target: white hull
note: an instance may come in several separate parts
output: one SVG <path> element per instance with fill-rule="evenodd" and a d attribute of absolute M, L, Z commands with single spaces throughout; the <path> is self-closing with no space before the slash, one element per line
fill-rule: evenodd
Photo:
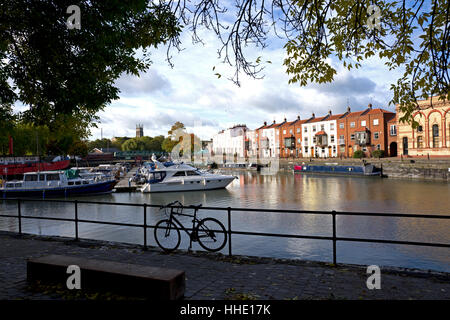
<path fill-rule="evenodd" d="M 141 192 L 145 193 L 162 192 L 169 192 L 192 191 L 196 191 L 218 189 L 225 188 L 236 178 L 228 176 L 219 178 L 213 177 L 202 177 L 201 179 L 195 178 L 194 179 L 187 177 L 183 179 L 178 179 L 171 181 L 166 181 L 152 184 L 148 183 L 142 187 Z"/>

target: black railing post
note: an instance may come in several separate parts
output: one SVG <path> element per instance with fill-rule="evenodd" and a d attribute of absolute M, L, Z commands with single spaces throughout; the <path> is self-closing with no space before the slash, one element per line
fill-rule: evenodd
<path fill-rule="evenodd" d="M 21 201 L 19 198 L 17 203 L 18 207 L 18 222 L 19 234 L 22 235 L 22 231 L 21 216 Z"/>
<path fill-rule="evenodd" d="M 229 256 L 232 256 L 232 250 L 231 233 L 231 208 L 229 207 L 227 208 L 228 216 L 228 242 L 229 240 L 228 246 L 229 252 Z"/>
<path fill-rule="evenodd" d="M 333 234 L 333 263 L 336 267 L 337 264 L 336 249 L 336 212 L 334 209 L 332 212 L 332 216 Z"/>
<path fill-rule="evenodd" d="M 144 204 L 144 225 L 143 223 L 144 231 L 144 250 L 147 250 L 147 204 Z"/>
<path fill-rule="evenodd" d="M 75 241 L 77 241 L 79 240 L 78 229 L 78 201 L 76 200 L 74 201 L 75 217 Z"/>

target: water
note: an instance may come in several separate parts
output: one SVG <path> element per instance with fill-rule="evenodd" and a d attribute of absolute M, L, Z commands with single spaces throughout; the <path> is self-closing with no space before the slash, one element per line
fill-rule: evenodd
<path fill-rule="evenodd" d="M 240 177 L 225 189 L 202 192 L 168 193 L 162 194 L 121 193 L 78 198 L 88 201 L 164 204 L 176 200 L 186 205 L 201 203 L 205 206 L 280 209 L 325 210 L 369 212 L 387 212 L 450 215 L 449 203 L 450 183 L 358 177 L 317 176 L 287 173 L 279 173 L 275 175 L 261 175 L 255 172 L 233 172 Z M 450 243 L 450 221 L 433 219 L 337 216 L 337 236 L 428 242 Z M 338 242 L 337 247 L 338 262 L 385 266 L 396 266 L 444 271 L 450 272 L 450 249 L 398 245 Z M 332 236 L 331 216 L 265 212 L 243 212 L 235 211 L 232 215 L 232 230 L 291 234 Z M 233 235 L 232 246 L 234 254 L 323 261 L 332 261 L 332 241 Z M 79 219 L 143 224 L 143 208 L 136 207 L 78 204 Z M 143 232 L 142 228 L 123 227 L 81 223 L 79 227 L 79 236 L 85 238 L 143 244 Z M 22 204 L 22 215 L 74 218 L 74 204 L 57 203 L 26 202 Z M 24 220 L 22 224 L 23 232 L 44 235 L 74 236 L 74 223 L 34 220 Z M 0 218 L 0 230 L 18 231 L 17 220 L 10 218 Z M 213 216 L 227 225 L 226 211 L 200 211 L 200 216 Z M 154 224 L 165 216 L 162 211 L 148 208 L 148 224 Z M 0 209 L 2 214 L 17 214 L 16 203 L 2 203 Z M 150 245 L 156 245 L 153 238 L 153 229 L 148 229 L 148 241 Z M 180 248 L 188 248 L 188 239 L 184 235 Z M 183 221 L 189 227 L 190 220 L 186 217 Z M 222 252 L 227 252 L 227 246 Z M 194 245 L 194 249 L 201 248 Z"/>

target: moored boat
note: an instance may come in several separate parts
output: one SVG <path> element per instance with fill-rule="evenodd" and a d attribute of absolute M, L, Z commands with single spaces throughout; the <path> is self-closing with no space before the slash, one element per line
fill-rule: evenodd
<path fill-rule="evenodd" d="M 104 176 L 88 177 L 82 178 L 76 170 L 68 170 L 64 171 L 49 171 L 25 173 L 23 180 L 3 181 L 0 190 L 1 198 L 30 197 L 49 197 L 79 195 L 86 195 L 111 192 L 117 182 L 116 180 Z"/>
<path fill-rule="evenodd" d="M 141 192 L 147 193 L 158 192 L 192 191 L 205 190 L 209 190 L 225 188 L 236 178 L 236 176 L 216 174 L 198 170 L 196 168 L 186 164 L 172 164 L 168 166 L 158 162 L 156 162 L 154 168 L 150 168 L 145 174 L 146 182 L 141 189 Z"/>
<path fill-rule="evenodd" d="M 309 173 L 330 174 L 347 175 L 370 176 L 379 176 L 382 174 L 381 170 L 370 164 L 363 165 L 310 165 L 298 165 L 294 166 L 294 172 L 301 173 Z"/>
<path fill-rule="evenodd" d="M 0 175 L 5 176 L 12 176 L 21 175 L 25 173 L 31 172 L 44 171 L 50 171 L 63 170 L 69 167 L 71 161 L 67 159 L 61 159 L 61 157 L 57 157 L 50 162 L 42 161 L 39 157 L 35 156 L 36 157 L 4 157 L 0 158 Z"/>

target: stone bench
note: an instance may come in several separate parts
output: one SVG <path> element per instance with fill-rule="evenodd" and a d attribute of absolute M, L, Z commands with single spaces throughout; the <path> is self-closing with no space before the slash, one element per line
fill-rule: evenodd
<path fill-rule="evenodd" d="M 43 257 L 27 259 L 27 281 L 31 282 L 40 281 L 44 283 L 61 284 L 66 287 L 67 279 L 72 275 L 67 273 L 67 269 L 69 265 L 77 265 L 80 269 L 81 290 L 93 290 L 101 292 L 112 292 L 129 296 L 143 297 L 152 299 L 163 300 L 173 300 L 183 298 L 185 289 L 185 272 L 180 270 L 162 268 L 100 260 L 58 255 L 48 255 Z"/>

